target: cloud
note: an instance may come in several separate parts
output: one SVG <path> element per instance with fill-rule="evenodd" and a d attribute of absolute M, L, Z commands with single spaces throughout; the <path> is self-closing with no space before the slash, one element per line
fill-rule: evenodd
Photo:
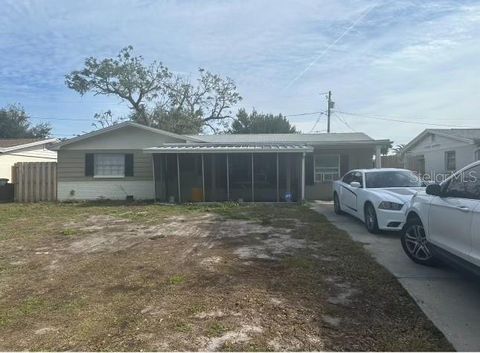
<path fill-rule="evenodd" d="M 474 1 L 378 1 L 374 9 L 287 89 L 283 89 L 341 35 L 363 11 L 373 5 L 369 0 L 323 1 L 212 1 L 96 1 L 68 2 L 53 0 L 49 2 L 4 0 L 2 4 L 3 20 L 0 24 L 0 105 L 10 102 L 20 102 L 35 116 L 54 117 L 91 118 L 95 112 L 111 109 L 118 114 L 126 113 L 126 106 L 116 99 L 88 95 L 82 98 L 64 86 L 64 74 L 80 67 L 87 56 L 113 56 L 123 47 L 130 44 L 149 61 L 155 59 L 161 60 L 172 70 L 194 76 L 198 66 L 235 78 L 247 108 L 286 114 L 323 110 L 326 105 L 321 92 L 332 90 L 339 110 L 407 118 L 421 116 L 424 122 L 439 119 L 448 123 L 471 124 L 479 109 L 478 96 L 480 70 L 478 37 L 480 30 L 480 5 Z M 349 126 L 379 138 L 391 138 L 405 143 L 424 127 L 416 125 L 398 124 L 344 116 Z M 77 133 L 90 128 L 90 122 L 60 123 L 53 121 L 57 134 Z M 309 131 L 318 117 L 312 115 L 291 119 L 302 130 Z M 333 131 L 351 131 L 336 117 L 333 123 Z M 318 129 L 326 125 L 322 116 Z"/>

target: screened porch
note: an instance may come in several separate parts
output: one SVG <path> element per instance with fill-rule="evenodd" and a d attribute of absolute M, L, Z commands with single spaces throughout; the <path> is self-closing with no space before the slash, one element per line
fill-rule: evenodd
<path fill-rule="evenodd" d="M 168 144 L 144 150 L 152 154 L 154 170 L 155 190 L 155 199 L 159 202 L 215 202 L 226 201 L 249 202 L 297 202 L 305 199 L 305 153 L 312 152 L 312 147 L 301 145 L 221 145 L 191 144 Z"/>

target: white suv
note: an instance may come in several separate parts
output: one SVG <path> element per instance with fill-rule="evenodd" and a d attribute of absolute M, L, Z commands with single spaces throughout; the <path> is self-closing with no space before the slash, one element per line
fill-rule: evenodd
<path fill-rule="evenodd" d="M 407 220 L 403 232 L 401 240 L 403 248 L 408 256 L 415 262 L 426 265 L 435 264 L 440 258 L 480 274 L 480 160 L 462 169 L 451 176 L 442 183 L 429 185 L 425 191 L 417 193 L 412 199 L 407 212 Z"/>

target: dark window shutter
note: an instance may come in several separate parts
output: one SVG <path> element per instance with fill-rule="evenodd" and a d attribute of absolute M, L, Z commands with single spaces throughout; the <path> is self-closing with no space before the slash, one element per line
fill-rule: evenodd
<path fill-rule="evenodd" d="M 306 185 L 313 185 L 314 183 L 314 155 L 312 154 L 307 154 L 305 157 L 305 181 Z"/>
<path fill-rule="evenodd" d="M 94 154 L 92 153 L 87 153 L 85 156 L 85 176 L 94 176 Z"/>
<path fill-rule="evenodd" d="M 134 176 L 134 155 L 132 154 L 125 154 L 125 176 Z"/>

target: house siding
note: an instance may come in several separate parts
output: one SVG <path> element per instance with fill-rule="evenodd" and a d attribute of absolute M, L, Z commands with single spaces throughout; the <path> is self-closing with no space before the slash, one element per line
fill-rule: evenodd
<path fill-rule="evenodd" d="M 458 141 L 458 140 L 436 135 L 433 141 L 431 135 L 427 135 L 415 146 L 408 151 L 404 158 L 404 163 L 406 168 L 411 169 L 415 168 L 414 160 L 422 155 L 425 161 L 425 173 L 426 173 L 435 178 L 436 176 L 448 173 L 445 163 L 445 152 L 450 151 L 455 151 L 456 163 L 456 169 L 458 170 L 471 163 L 475 160 L 475 152 L 479 147 L 474 144 Z"/>
<path fill-rule="evenodd" d="M 154 199 L 153 175 L 152 156 L 139 150 L 59 150 L 58 155 L 57 177 L 58 179 L 58 198 L 60 201 L 71 200 L 81 200 L 110 199 L 114 200 L 119 199 L 125 199 L 127 195 L 131 195 L 136 199 Z M 119 178 L 96 178 L 92 176 L 85 176 L 85 157 L 87 153 L 133 153 L 134 176 Z"/>
<path fill-rule="evenodd" d="M 314 157 L 317 155 L 327 155 L 338 154 L 341 156 L 348 156 L 348 164 L 340 169 L 340 177 L 341 177 L 350 170 L 354 169 L 373 168 L 373 159 L 374 149 L 360 149 L 333 149 L 315 148 L 314 153 Z M 333 197 L 333 182 L 318 182 L 311 185 L 306 185 L 305 192 L 305 196 L 307 200 L 331 200 Z"/>
<path fill-rule="evenodd" d="M 59 182 L 68 181 L 93 181 L 99 179 L 91 176 L 85 176 L 85 157 L 87 153 L 119 153 L 123 154 L 132 153 L 134 156 L 134 175 L 130 177 L 125 177 L 121 180 L 133 181 L 140 180 L 153 180 L 152 154 L 146 154 L 139 150 L 60 150 L 58 153 L 58 169 L 57 176 Z M 118 178 L 106 178 L 112 182 L 118 181 Z"/>

